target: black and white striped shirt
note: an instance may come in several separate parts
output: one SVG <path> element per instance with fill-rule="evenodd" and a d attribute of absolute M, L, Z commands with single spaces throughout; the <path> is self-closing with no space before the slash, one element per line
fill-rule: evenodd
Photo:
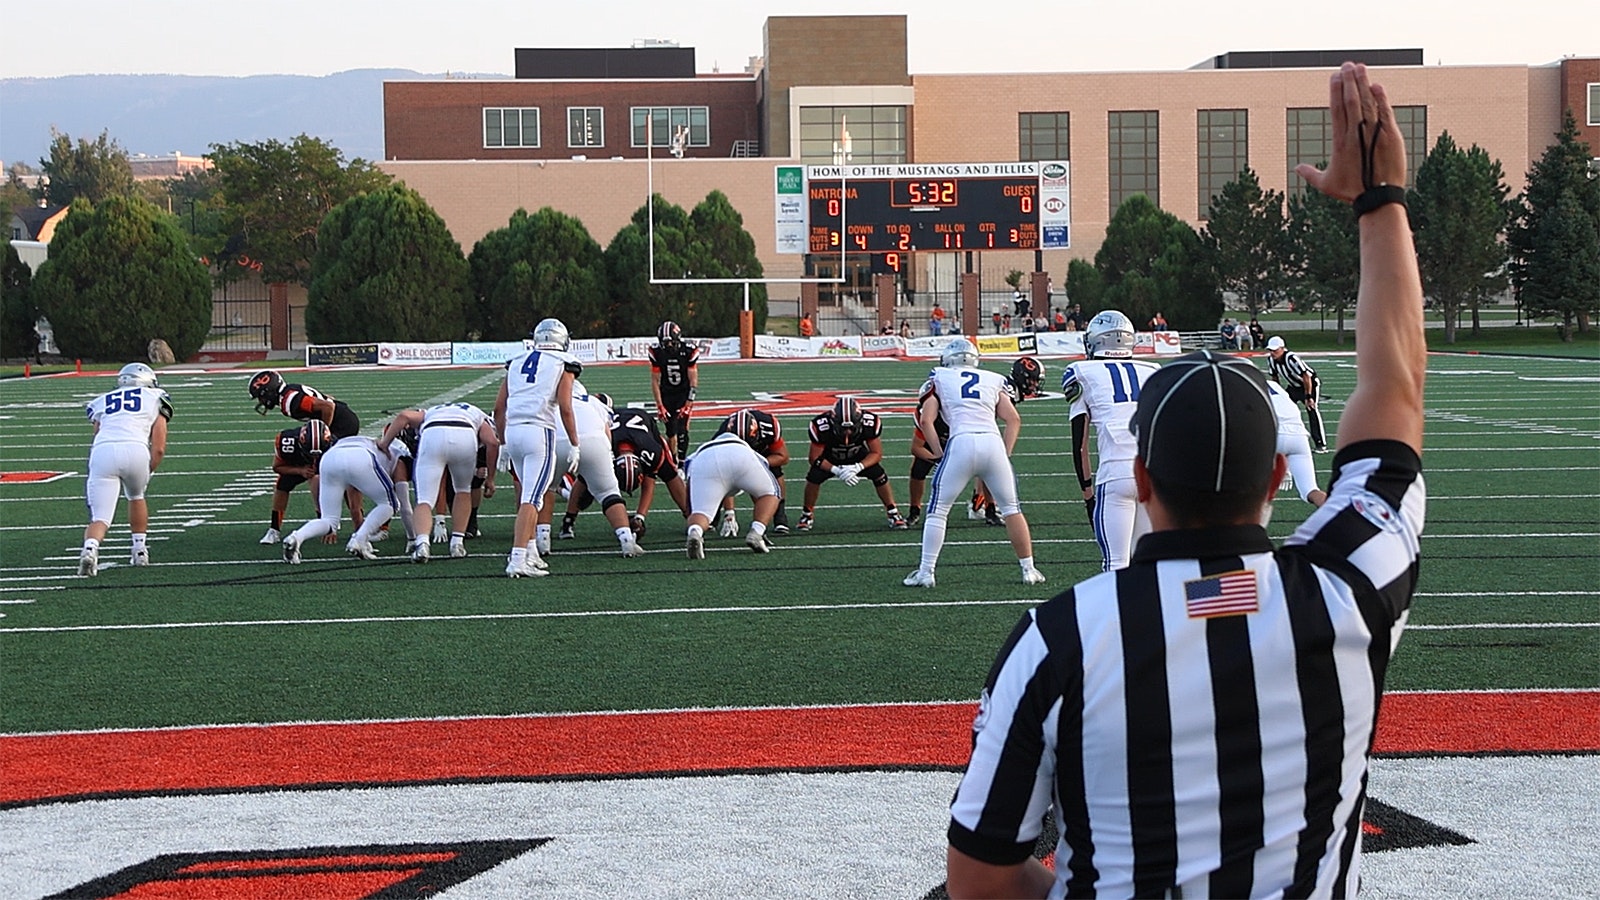
<path fill-rule="evenodd" d="M 1152 533 L 1139 542 L 1130 567 L 1091 578 L 1026 614 L 1005 643 L 989 676 L 974 725 L 974 753 L 952 804 L 949 843 L 971 857 L 997 865 L 1017 864 L 1029 857 L 1047 812 L 1056 816 L 1056 896 L 1334 896 L 1355 894 L 1368 758 L 1386 666 L 1406 619 L 1415 584 L 1426 493 L 1417 454 L 1400 442 L 1366 441 L 1340 450 L 1328 501 L 1277 550 L 1258 525 Z"/>
<path fill-rule="evenodd" d="M 1297 402 L 1303 400 L 1306 393 L 1305 376 L 1310 373 L 1314 392 L 1317 384 L 1317 373 L 1294 353 L 1286 350 L 1280 357 L 1268 357 L 1272 378 L 1286 388 Z"/>

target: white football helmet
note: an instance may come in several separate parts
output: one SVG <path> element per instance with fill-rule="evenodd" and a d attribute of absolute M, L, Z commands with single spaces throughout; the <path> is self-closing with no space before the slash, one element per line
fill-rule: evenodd
<path fill-rule="evenodd" d="M 955 338 L 948 343 L 941 353 L 940 360 L 941 366 L 954 368 L 967 367 L 976 367 L 979 363 L 979 354 L 977 349 L 971 341 L 965 338 Z"/>
<path fill-rule="evenodd" d="M 1086 355 L 1090 358 L 1130 358 L 1133 354 L 1135 336 L 1133 324 L 1127 316 L 1117 310 L 1104 310 L 1093 317 L 1087 325 L 1084 340 Z"/>
<path fill-rule="evenodd" d="M 158 376 L 151 367 L 143 363 L 130 363 L 120 370 L 118 376 L 118 384 L 122 387 L 158 387 Z"/>
<path fill-rule="evenodd" d="M 548 349 L 567 350 L 570 344 L 570 335 L 568 329 L 559 319 L 553 318 L 542 319 L 530 333 L 536 349 Z"/>

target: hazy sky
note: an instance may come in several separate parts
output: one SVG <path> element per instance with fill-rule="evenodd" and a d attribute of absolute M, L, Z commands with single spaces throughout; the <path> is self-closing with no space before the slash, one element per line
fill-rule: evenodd
<path fill-rule="evenodd" d="M 1229 50 L 1422 47 L 1427 64 L 1549 64 L 1564 55 L 1600 56 L 1600 17 L 1592 0 L 1536 0 L 1539 28 L 1526 10 L 1501 0 L 1281 3 L 1276 0 L 926 0 L 923 3 L 813 0 L 806 4 L 696 0 L 268 0 L 260 3 L 172 3 L 171 0 L 71 0 L 69 3 L 19 2 L 6 4 L 5 29 L 10 39 L 0 56 L 0 77 L 52 77 L 73 74 L 170 73 L 233 76 L 275 73 L 321 75 L 355 68 L 404 68 L 420 72 L 512 73 L 515 47 L 627 47 L 639 39 L 661 39 L 696 49 L 697 70 L 742 71 L 748 57 L 762 53 L 762 22 L 770 15 L 906 13 L 910 73 L 1182 69 Z"/>

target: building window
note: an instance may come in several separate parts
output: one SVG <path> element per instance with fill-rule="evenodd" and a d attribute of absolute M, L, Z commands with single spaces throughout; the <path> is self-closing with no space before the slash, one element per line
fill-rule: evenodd
<path fill-rule="evenodd" d="M 582 107 L 569 107 L 567 111 L 568 121 L 568 148 L 600 148 L 605 146 L 603 119 L 603 112 L 602 108 Z"/>
<path fill-rule="evenodd" d="M 635 107 L 631 108 L 633 147 L 645 147 L 649 143 L 658 148 L 671 147 L 675 135 L 684 134 L 684 147 L 705 147 L 710 145 L 709 130 L 709 108 L 702 106 L 692 107 Z"/>
<path fill-rule="evenodd" d="M 484 130 L 484 148 L 538 148 L 540 144 L 540 112 L 538 108 L 485 108 L 483 116 Z"/>
<path fill-rule="evenodd" d="M 1019 161 L 1070 161 L 1070 114 L 1066 112 L 1024 112 L 1019 114 Z"/>
<path fill-rule="evenodd" d="M 1140 111 L 1112 111 L 1108 113 L 1109 208 L 1111 215 L 1131 195 L 1143 193 L 1159 206 L 1159 112 L 1152 110 Z"/>
<path fill-rule="evenodd" d="M 1287 182 L 1290 196 L 1300 196 L 1307 188 L 1305 182 L 1295 172 L 1296 166 L 1303 163 L 1325 168 L 1331 153 L 1332 147 L 1331 124 L 1328 108 L 1292 108 L 1287 110 L 1286 130 Z"/>
<path fill-rule="evenodd" d="M 813 164 L 834 163 L 836 151 L 841 161 L 856 164 L 896 164 L 906 162 L 908 149 L 906 106 L 857 106 L 843 107 L 815 106 L 800 108 L 799 113 L 799 145 L 801 161 Z M 848 150 L 848 160 L 842 159 Z"/>
<path fill-rule="evenodd" d="M 1587 88 L 1587 125 L 1592 126 L 1600 126 L 1600 83 L 1588 83 Z"/>
<path fill-rule="evenodd" d="M 1396 106 L 1393 111 L 1404 142 L 1408 166 L 1407 185 L 1414 186 L 1417 170 L 1424 160 L 1429 149 L 1427 130 L 1427 106 Z"/>
<path fill-rule="evenodd" d="M 1198 214 L 1200 220 L 1208 219 L 1211 204 L 1227 184 L 1235 180 L 1248 165 L 1248 110 L 1242 109 L 1203 110 L 1197 110 Z"/>

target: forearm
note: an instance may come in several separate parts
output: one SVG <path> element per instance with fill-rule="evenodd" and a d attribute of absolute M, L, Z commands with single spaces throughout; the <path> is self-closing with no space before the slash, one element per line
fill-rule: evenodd
<path fill-rule="evenodd" d="M 1342 444 L 1370 437 L 1398 439 L 1421 451 L 1426 350 L 1421 283 L 1405 208 L 1396 203 L 1368 212 L 1360 221 L 1361 275 L 1355 326 L 1357 353 L 1358 383 L 1340 420 L 1339 435 Z"/>

